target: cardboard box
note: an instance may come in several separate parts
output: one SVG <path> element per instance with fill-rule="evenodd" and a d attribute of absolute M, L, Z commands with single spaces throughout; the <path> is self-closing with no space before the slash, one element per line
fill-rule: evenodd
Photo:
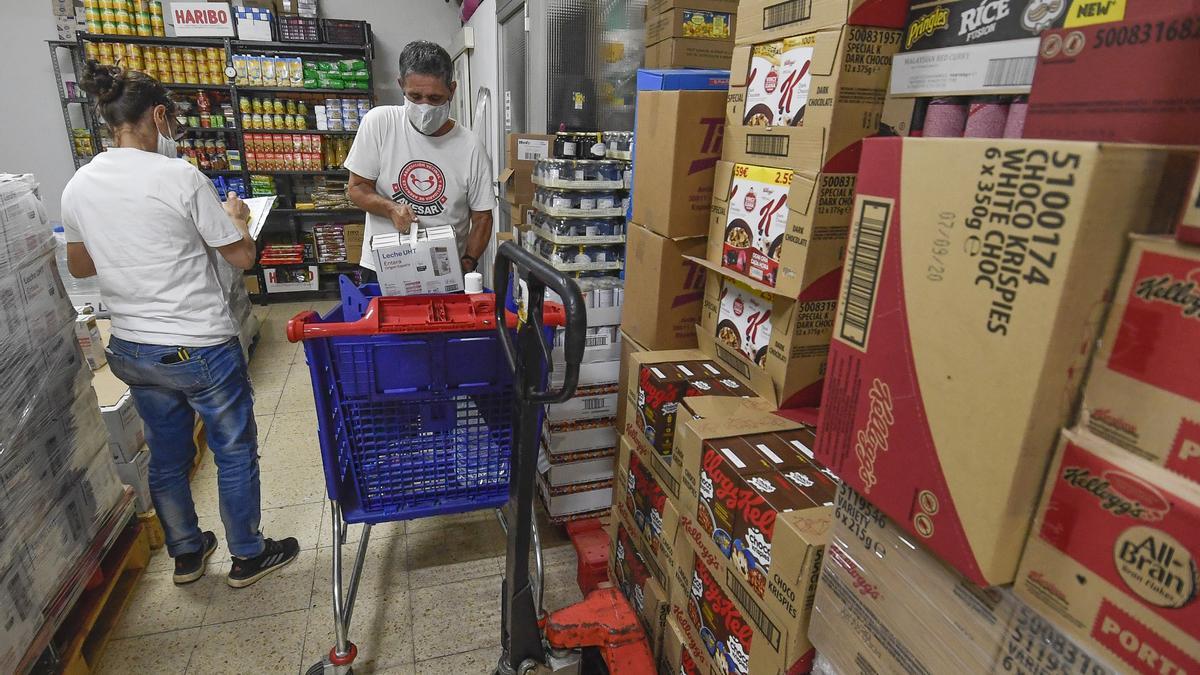
<path fill-rule="evenodd" d="M 538 470 L 544 480 L 550 488 L 556 488 L 587 483 L 593 483 L 611 479 L 615 469 L 615 452 L 611 450 L 596 450 L 552 455 L 543 443 L 539 448 Z"/>
<path fill-rule="evenodd" d="M 609 554 L 609 576 L 629 601 L 645 629 L 652 653 L 656 657 L 660 654 L 670 605 L 670 575 L 655 566 L 646 553 L 636 532 L 626 518 L 614 517 L 610 525 L 611 544 Z"/>
<path fill-rule="evenodd" d="M 274 21 L 273 10 L 247 7 L 233 7 L 233 11 L 237 30 L 237 36 L 239 40 L 268 42 L 273 40 L 273 27 Z"/>
<path fill-rule="evenodd" d="M 677 617 L 674 606 L 670 606 L 664 629 L 661 651 L 658 659 L 660 672 L 676 675 L 700 675 L 712 671 L 702 670 L 697 654 L 699 649 L 704 649 L 698 640 L 692 640 L 680 624 L 680 620 L 688 621 L 681 607 Z"/>
<path fill-rule="evenodd" d="M 149 486 L 150 451 L 143 446 L 130 462 L 115 462 L 116 472 L 122 483 L 133 488 L 135 499 L 135 508 L 137 513 L 146 513 L 154 509 Z"/>
<path fill-rule="evenodd" d="M 629 364 L 633 354 L 646 351 L 645 347 L 622 331 L 621 336 L 621 351 L 619 379 L 617 392 L 620 398 L 617 405 L 618 409 L 616 416 L 616 425 L 618 429 L 624 429 L 625 423 L 625 415 L 628 408 L 625 403 L 629 384 Z"/>
<path fill-rule="evenodd" d="M 647 349 L 676 349 L 696 346 L 695 327 L 699 320 L 705 282 L 707 275 L 703 267 L 685 256 L 696 257 L 702 256 L 706 246 L 705 238 L 669 239 L 631 222 L 627 231 L 626 260 L 626 286 L 628 290 L 621 320 L 621 330 Z"/>
<path fill-rule="evenodd" d="M 720 91 L 641 91 L 638 95 L 634 165 L 634 193 L 653 194 L 660 198 L 633 200 L 633 221 L 665 237 L 675 238 L 706 235 L 708 230 L 708 212 L 712 197 L 713 170 L 721 155 L 724 124 L 722 109 L 725 94 Z"/>
<path fill-rule="evenodd" d="M 1089 673 L 1093 675 L 1112 675 L 1117 671 L 1056 629 L 1003 588 L 978 588 L 925 550 L 922 545 L 853 491 L 844 487 L 839 491 L 830 540 L 822 568 L 809 633 L 820 655 L 831 663 L 831 672 L 916 673 Z"/>
<path fill-rule="evenodd" d="M 360 264 L 365 234 L 365 224 L 361 223 L 346 223 L 343 227 L 343 237 L 346 250 L 346 263 Z"/>
<path fill-rule="evenodd" d="M 411 295 L 437 293 L 451 293 L 463 290 L 463 276 L 454 231 L 448 226 L 412 228 L 409 234 L 393 233 L 372 236 L 371 243 L 381 290 L 384 295 Z"/>
<path fill-rule="evenodd" d="M 504 197 L 511 206 L 533 203 L 534 187 L 532 181 L 533 168 L 538 159 L 545 159 L 553 157 L 554 134 L 528 134 L 508 133 L 507 138 L 507 166 L 501 173 L 498 180 L 504 187 Z M 529 222 L 524 218 L 512 221 L 523 223 Z M 520 213 L 527 213 L 528 209 Z"/>
<path fill-rule="evenodd" d="M 618 435 L 613 418 L 552 423 L 546 422 L 543 427 L 542 442 L 551 454 L 558 455 L 584 451 L 607 450 L 615 450 L 618 446 Z"/>
<path fill-rule="evenodd" d="M 855 174 L 821 174 L 815 176 L 760 166 L 719 162 L 717 168 L 707 253 L 708 261 L 720 267 L 722 272 L 758 290 L 800 300 L 829 299 L 837 296 L 854 197 Z"/>
<path fill-rule="evenodd" d="M 677 9 L 697 9 L 736 14 L 739 6 L 738 0 L 648 0 L 646 7 L 647 21 L 665 12 Z"/>
<path fill-rule="evenodd" d="M 244 286 L 248 294 L 253 295 L 257 295 L 262 293 L 262 284 L 259 275 L 244 275 L 242 277 Z"/>
<path fill-rule="evenodd" d="M 305 292 L 320 290 L 318 265 L 299 265 L 301 266 L 277 267 L 262 268 L 262 274 L 265 281 L 265 293 L 274 293 Z"/>
<path fill-rule="evenodd" d="M 1200 553 L 1200 485 L 1084 433 L 1066 431 L 1063 436 L 1044 489 L 1037 517 L 1023 556 L 1014 589 L 1021 598 L 1092 650 L 1133 672 L 1148 674 L 1200 672 L 1200 601 L 1197 596 L 1196 560 Z"/>
<path fill-rule="evenodd" d="M 788 169 L 810 174 L 818 172 L 849 173 L 857 172 L 861 139 L 877 133 L 887 89 L 892 58 L 900 44 L 900 31 L 849 26 L 791 37 L 771 45 L 740 45 L 733 52 L 726 118 L 727 129 L 723 160 Z M 784 126 L 774 117 L 784 103 L 792 118 Z M 792 77 L 781 76 L 779 68 L 788 63 L 793 65 Z"/>
<path fill-rule="evenodd" d="M 703 261 L 709 269 L 698 337 L 701 350 L 749 383 L 754 392 L 778 408 L 814 406 L 820 402 L 836 305 L 836 292 L 830 293 L 828 298 L 797 301 L 759 291 L 719 272 L 716 265 Z"/>
<path fill-rule="evenodd" d="M 611 419 L 616 416 L 621 398 L 616 385 L 601 385 L 601 386 L 581 388 L 577 389 L 573 397 L 564 402 L 547 404 L 545 410 L 545 420 L 552 424 L 577 420 L 587 420 L 605 418 Z"/>
<path fill-rule="evenodd" d="M 844 25 L 877 27 L 897 29 L 903 27 L 909 0 L 783 0 L 742 0 L 739 4 L 739 23 L 736 39 L 738 45 L 764 42 L 822 30 L 840 28 Z"/>
<path fill-rule="evenodd" d="M 1196 291 L 1200 273 L 1200 250 L 1166 237 L 1134 237 L 1096 356 L 1084 388 L 1082 424 L 1094 435 L 1200 483 L 1200 361 L 1188 346 L 1200 345 L 1200 293 Z"/>
<path fill-rule="evenodd" d="M 704 69 L 728 69 L 733 51 L 733 43 L 693 38 L 668 38 L 645 48 L 645 63 L 647 68 L 658 69 L 699 68 Z"/>
<path fill-rule="evenodd" d="M 679 515 L 678 511 L 659 481 L 651 465 L 634 451 L 631 440 L 623 435 L 616 465 L 614 500 L 614 506 L 620 516 L 628 521 L 630 526 L 638 532 L 643 549 L 659 569 L 669 569 L 674 565 L 679 533 Z M 660 582 L 666 585 L 668 581 L 663 577 Z"/>
<path fill-rule="evenodd" d="M 1074 3 L 1097 5 L 1121 5 L 1109 16 L 1097 14 L 1086 16 L 1086 23 L 1074 20 L 1075 8 L 1070 9 L 1064 29 L 1045 32 L 1036 51 L 1037 61 L 1024 130 L 1024 137 L 1184 145 L 1200 145 L 1200 130 L 1194 122 L 1200 110 L 1200 83 L 1194 75 L 1195 40 L 1180 38 L 1191 33 L 1194 16 L 1200 13 L 1200 0 L 1178 0 L 1166 3 L 1143 0 L 1131 0 L 1127 3 Z M 1104 92 L 1091 85 L 1102 80 Z"/>
<path fill-rule="evenodd" d="M 91 370 L 95 370 L 106 364 L 105 346 L 97 326 L 96 316 L 88 314 L 81 314 L 76 317 L 74 325 L 76 339 Z"/>
<path fill-rule="evenodd" d="M 512 225 L 523 224 L 527 225 L 532 224 L 534 207 L 529 202 L 516 204 L 509 203 L 510 217 Z"/>
<path fill-rule="evenodd" d="M 1200 245 L 1200 164 L 1194 171 L 1188 199 L 1185 204 L 1176 229 L 1176 236 L 1179 241 L 1190 244 Z"/>
<path fill-rule="evenodd" d="M 99 404 L 101 415 L 108 432 L 108 445 L 114 461 L 127 463 L 132 462 L 145 443 L 145 438 L 143 421 L 135 406 L 128 386 L 115 377 L 107 364 L 93 371 L 92 383 Z"/>
<path fill-rule="evenodd" d="M 1158 193 L 1169 151 L 1145 147 L 1031 140 L 887 138 L 866 141 L 821 411 L 817 458 L 956 569 L 981 586 L 1011 582 L 1056 431 L 1070 419 L 1129 233 L 1166 226 L 1146 205 L 1165 198 Z"/>
<path fill-rule="evenodd" d="M 691 38 L 732 43 L 735 29 L 736 13 L 721 9 L 710 9 L 690 7 L 670 9 L 647 19 L 645 45 L 650 46 L 669 38 Z"/>
<path fill-rule="evenodd" d="M 548 516 L 552 522 L 563 522 L 594 514 L 598 511 L 607 511 L 612 500 L 612 479 L 590 483 L 555 487 L 550 485 L 540 473 L 537 479 L 538 489 Z"/>
<path fill-rule="evenodd" d="M 710 396 L 729 397 L 752 396 L 750 389 L 731 375 L 728 371 L 696 350 L 667 350 L 634 353 L 627 369 L 630 384 L 625 396 L 630 407 L 627 413 L 628 423 L 636 428 L 640 436 L 662 457 L 670 457 L 673 447 L 679 406 L 688 396 Z"/>

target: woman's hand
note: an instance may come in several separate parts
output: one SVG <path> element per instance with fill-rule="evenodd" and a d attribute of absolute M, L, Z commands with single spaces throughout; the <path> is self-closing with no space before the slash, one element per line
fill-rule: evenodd
<path fill-rule="evenodd" d="M 251 215 L 249 207 L 233 192 L 229 192 L 223 205 L 226 212 L 233 222 L 246 225 Z"/>

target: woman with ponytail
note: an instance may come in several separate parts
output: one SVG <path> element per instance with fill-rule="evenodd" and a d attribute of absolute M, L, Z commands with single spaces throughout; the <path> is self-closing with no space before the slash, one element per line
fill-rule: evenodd
<path fill-rule="evenodd" d="M 146 74 L 87 61 L 78 84 L 93 98 L 115 144 L 79 169 L 63 191 L 62 209 L 70 274 L 78 278 L 96 276 L 113 321 L 107 356 L 112 372 L 130 386 L 135 405 L 143 420 L 150 453 L 150 487 L 155 509 L 164 528 L 177 585 L 199 580 L 218 543 L 213 532 L 200 530 L 188 479 L 195 451 L 192 436 L 194 415 L 202 416 L 218 470 L 220 512 L 233 562 L 227 581 L 232 587 L 245 587 L 296 558 L 299 549 L 296 539 L 266 540 L 260 532 L 260 486 L 257 439 L 251 387 L 225 282 L 229 265 L 245 270 L 255 265 L 256 247 L 247 230 L 249 210 L 232 192 L 223 205 L 210 181 L 197 168 L 177 157 L 178 125 L 175 106 L 166 87 Z"/>

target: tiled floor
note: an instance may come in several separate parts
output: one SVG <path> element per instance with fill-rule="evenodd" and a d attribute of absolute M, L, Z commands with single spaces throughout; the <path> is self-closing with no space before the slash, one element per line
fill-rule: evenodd
<path fill-rule="evenodd" d="M 330 510 L 325 496 L 312 395 L 303 349 L 285 341 L 286 321 L 310 304 L 272 304 L 264 321 L 259 344 L 251 360 L 260 444 L 264 535 L 277 538 L 296 536 L 303 550 L 296 562 L 244 590 L 231 589 L 224 581 L 230 562 L 218 513 L 216 470 L 209 455 L 191 483 L 202 527 L 216 531 L 220 544 L 203 579 L 178 588 L 171 581 L 171 562 L 163 550 L 155 553 L 100 664 L 100 673 L 138 674 L 211 673 L 224 675 L 302 673 L 333 645 L 333 631 L 330 581 L 332 553 Z M 500 595 L 506 539 L 491 511 L 380 525 L 373 529 L 350 634 L 360 651 L 355 674 L 387 673 L 424 675 L 490 673 L 499 655 Z M 547 564 L 545 606 L 552 610 L 579 600 L 574 552 L 558 528 L 543 524 Z M 348 568 L 360 530 L 355 525 L 342 552 Z M 317 303 L 315 308 L 322 312 L 330 303 Z"/>

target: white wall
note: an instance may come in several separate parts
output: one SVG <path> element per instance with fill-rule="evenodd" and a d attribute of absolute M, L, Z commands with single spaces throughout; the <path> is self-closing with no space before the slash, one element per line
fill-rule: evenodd
<path fill-rule="evenodd" d="M 493 165 L 493 176 L 499 175 L 502 137 L 498 122 L 497 109 L 503 104 L 498 91 L 499 77 L 498 70 L 496 0 L 484 0 L 466 24 L 474 29 L 475 47 L 470 56 L 471 94 L 473 98 L 481 87 L 486 87 L 491 93 L 491 101 L 488 113 L 491 139 L 488 145 Z M 483 124 L 483 120 L 474 120 L 475 125 Z"/>
<path fill-rule="evenodd" d="M 32 172 L 41 182 L 41 194 L 53 220 L 58 218 L 60 193 L 74 171 L 45 40 L 57 37 L 49 4 L 45 0 L 5 0 L 3 13 L 4 27 L 0 50 L 0 90 L 4 92 L 3 117 L 0 127 L 0 172 Z M 378 100 L 383 103 L 399 103 L 403 97 L 396 82 L 398 56 L 404 45 L 415 39 L 429 39 L 447 45 L 460 28 L 457 3 L 435 0 L 320 0 L 324 17 L 366 20 L 371 23 L 376 45 L 374 76 Z M 494 18 L 494 0 L 489 0 L 490 13 Z"/>

